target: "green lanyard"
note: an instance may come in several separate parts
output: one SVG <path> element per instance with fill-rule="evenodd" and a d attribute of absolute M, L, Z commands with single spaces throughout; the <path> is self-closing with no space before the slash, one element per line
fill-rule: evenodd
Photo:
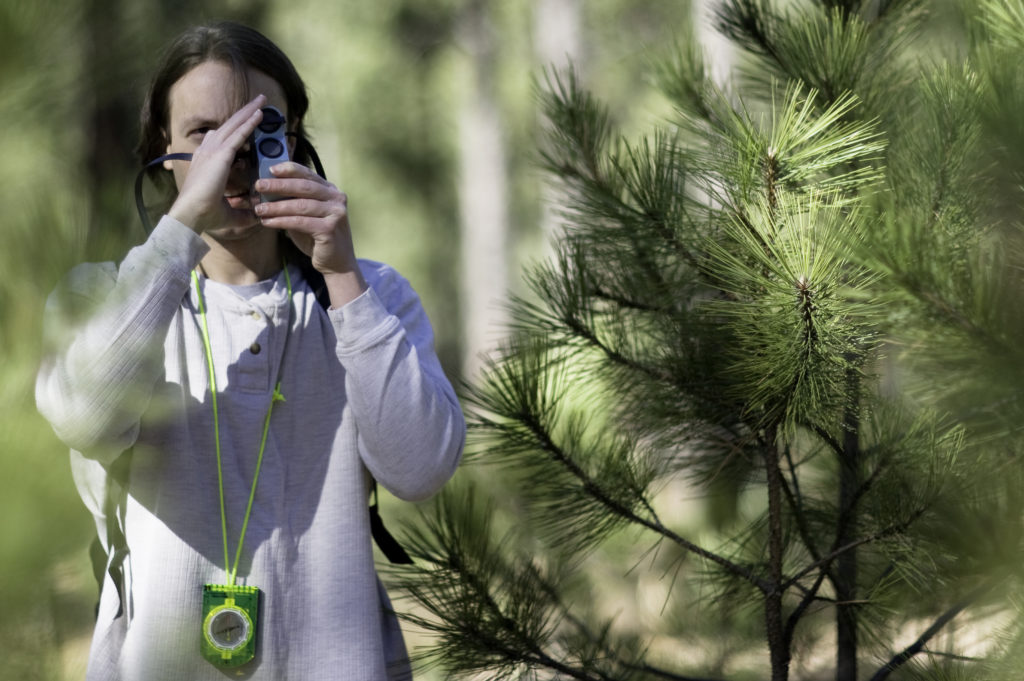
<path fill-rule="evenodd" d="M 219 497 L 225 568 L 229 585 L 234 586 L 245 535 L 250 517 L 261 467 L 274 403 L 286 400 L 281 392 L 280 369 L 271 400 L 265 417 L 254 476 L 233 565 L 229 563 L 229 558 L 222 462 L 216 385 L 212 352 L 204 303 L 197 274 L 193 270 L 191 278 L 196 290 L 201 320 L 201 328 L 208 368 L 212 407 L 214 419 L 214 432 L 218 479 Z M 292 292 L 290 276 L 286 263 L 284 269 L 288 293 L 289 307 L 289 318 L 286 324 L 286 334 L 289 330 Z"/>

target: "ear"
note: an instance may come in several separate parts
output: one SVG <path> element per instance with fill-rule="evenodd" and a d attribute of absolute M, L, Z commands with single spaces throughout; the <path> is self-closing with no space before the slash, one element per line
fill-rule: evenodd
<path fill-rule="evenodd" d="M 288 133 L 286 137 L 288 149 L 288 155 L 289 159 L 294 159 L 295 151 L 298 141 L 298 135 L 294 129 L 289 129 Z"/>
<path fill-rule="evenodd" d="M 161 130 L 162 134 L 165 140 L 167 140 L 167 144 L 165 148 L 165 154 L 170 154 L 171 152 L 170 136 L 166 130 Z M 169 160 L 162 161 L 163 168 L 170 171 L 173 170 L 173 162 Z"/>

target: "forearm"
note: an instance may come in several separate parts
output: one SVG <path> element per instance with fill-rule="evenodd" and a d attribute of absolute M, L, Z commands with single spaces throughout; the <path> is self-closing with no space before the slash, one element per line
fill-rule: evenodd
<path fill-rule="evenodd" d="M 356 263 L 350 272 L 334 273 L 324 275 L 325 284 L 327 288 L 332 308 L 339 308 L 351 302 L 363 294 L 367 289 L 367 284 Z"/>
<path fill-rule="evenodd" d="M 71 328 L 63 328 L 56 295 L 51 298 L 46 317 L 47 336 L 53 341 L 54 351 L 43 363 L 36 385 L 37 404 L 56 432 L 70 447 L 87 452 L 100 445 L 129 446 L 154 384 L 163 373 L 163 343 L 169 326 L 189 285 L 189 272 L 207 248 L 189 229 L 166 219 L 160 223 L 146 243 L 130 251 L 117 271 L 91 264 L 75 269 L 80 279 L 84 275 L 89 281 L 70 281 L 74 306 L 95 305 L 84 322 Z"/>
<path fill-rule="evenodd" d="M 379 482 L 397 496 L 411 500 L 421 500 L 436 492 L 453 473 L 460 459 L 465 437 L 465 422 L 453 389 L 442 371 L 429 341 L 423 337 L 426 320 L 416 300 L 409 301 L 406 307 L 416 306 L 414 311 L 388 313 L 372 288 L 362 296 L 340 310 L 331 310 L 331 317 L 339 331 L 338 355 L 347 372 L 347 395 L 358 424 L 365 465 Z"/>

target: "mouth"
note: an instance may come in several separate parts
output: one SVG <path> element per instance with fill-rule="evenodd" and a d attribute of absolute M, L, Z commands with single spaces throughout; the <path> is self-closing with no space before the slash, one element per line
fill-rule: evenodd
<path fill-rule="evenodd" d="M 225 194 L 224 197 L 230 207 L 234 209 L 240 209 L 244 210 L 253 208 L 253 195 L 250 189 L 231 194 Z"/>

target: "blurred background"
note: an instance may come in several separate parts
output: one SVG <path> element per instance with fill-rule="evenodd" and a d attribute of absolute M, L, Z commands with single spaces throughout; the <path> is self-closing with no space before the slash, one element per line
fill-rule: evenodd
<path fill-rule="evenodd" d="M 144 237 L 132 204 L 138 107 L 161 48 L 187 25 L 225 18 L 243 21 L 264 31 L 290 55 L 310 88 L 312 106 L 308 124 L 329 179 L 348 192 L 358 254 L 393 264 L 413 282 L 434 324 L 439 354 L 453 381 L 472 380 L 482 354 L 503 335 L 502 298 L 520 288 L 523 265 L 543 256 L 557 224 L 552 192 L 537 168 L 539 120 L 534 95 L 547 67 L 576 63 L 587 87 L 609 104 L 628 132 L 662 118 L 668 109 L 645 80 L 650 62 L 672 46 L 677 29 L 703 10 L 684 1 L 646 0 L 290 0 L 0 0 L 0 113 L 4 126 L 0 178 L 4 246 L 0 251 L 0 518 L 0 679 L 82 679 L 96 596 L 87 550 L 94 529 L 72 486 L 66 451 L 34 410 L 33 383 L 40 353 L 41 315 L 47 293 L 73 264 L 86 260 L 117 260 Z"/>

